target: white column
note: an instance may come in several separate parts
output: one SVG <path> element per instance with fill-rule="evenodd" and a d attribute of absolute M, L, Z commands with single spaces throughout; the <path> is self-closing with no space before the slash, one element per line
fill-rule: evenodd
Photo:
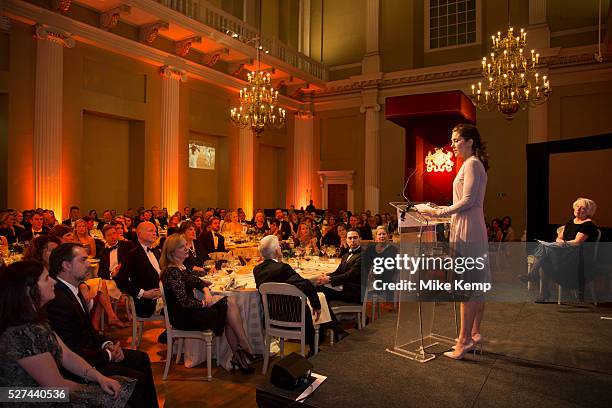
<path fill-rule="evenodd" d="M 381 71 L 381 62 L 379 50 L 379 38 L 380 26 L 379 22 L 380 18 L 380 0 L 366 0 L 366 53 L 362 62 L 362 74 L 371 73 L 377 73 Z"/>
<path fill-rule="evenodd" d="M 299 42 L 298 40 L 299 51 L 308 56 L 310 56 L 310 44 L 311 4 L 311 0 L 299 0 Z"/>
<path fill-rule="evenodd" d="M 34 167 L 35 208 L 52 209 L 58 219 L 62 219 L 62 186 L 61 175 L 62 153 L 62 123 L 63 79 L 63 47 L 71 48 L 76 44 L 71 34 L 48 26 L 37 25 L 35 38 L 37 38 L 36 71 L 34 114 Z"/>
<path fill-rule="evenodd" d="M 364 178 L 365 184 L 364 199 L 364 209 L 373 211 L 371 213 L 377 213 L 379 209 L 380 175 L 380 142 L 379 127 L 380 105 L 377 104 L 372 106 L 362 106 L 361 110 L 365 115 L 365 165 Z"/>
<path fill-rule="evenodd" d="M 293 161 L 293 203 L 296 208 L 305 207 L 309 204 L 312 194 L 313 156 L 314 122 L 312 113 L 308 111 L 300 111 L 295 115 Z"/>
<path fill-rule="evenodd" d="M 182 71 L 168 66 L 164 66 L 159 70 L 162 77 L 161 124 L 161 207 L 167 208 L 169 214 L 172 214 L 178 210 L 179 182 L 178 170 L 179 166 L 179 107 L 180 82 L 186 80 L 186 74 Z"/>
<path fill-rule="evenodd" d="M 254 135 L 250 127 L 240 129 L 239 133 L 238 162 L 238 207 L 242 207 L 246 215 L 246 218 L 250 220 L 253 215 L 254 172 L 254 159 L 253 155 L 254 141 Z"/>

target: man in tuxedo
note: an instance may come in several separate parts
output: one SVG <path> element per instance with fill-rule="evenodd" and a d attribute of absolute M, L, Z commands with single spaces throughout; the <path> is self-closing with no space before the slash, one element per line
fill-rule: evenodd
<path fill-rule="evenodd" d="M 69 348 L 78 354 L 105 376 L 120 375 L 138 380 L 136 387 L 129 401 L 131 407 L 158 407 L 154 381 L 149 358 L 147 354 L 139 351 L 129 350 L 123 350 L 118 342 L 114 343 L 110 340 L 96 333 L 92 324 L 87 303 L 78 288 L 79 283 L 84 281 L 89 264 L 86 251 L 80 244 L 70 243 L 65 243 L 54 249 L 50 256 L 49 274 L 57 280 L 55 287 L 55 298 L 47 303 L 47 311 L 51 326 Z"/>
<path fill-rule="evenodd" d="M 321 304 L 315 286 L 308 280 L 303 278 L 293 270 L 290 265 L 282 262 L 282 253 L 279 242 L 278 237 L 274 235 L 267 235 L 260 242 L 259 251 L 264 261 L 255 267 L 253 272 L 258 290 L 262 284 L 271 282 L 280 283 L 287 283 L 296 287 L 305 294 L 310 302 L 315 319 L 318 320 L 321 312 Z M 314 329 L 312 317 L 309 307 L 307 306 L 306 317 L 306 340 L 310 347 L 310 354 L 314 354 Z M 329 325 L 334 331 L 338 340 L 344 338 L 347 334 L 340 326 L 330 309 L 332 321 Z M 320 328 L 320 337 L 324 336 L 325 328 Z"/>
<path fill-rule="evenodd" d="M 206 252 L 206 259 L 210 259 L 209 254 L 213 252 L 226 252 L 224 244 L 224 237 L 219 233 L 220 229 L 220 220 L 216 217 L 212 217 L 210 220 L 210 231 L 203 232 L 198 238 L 200 241 Z"/>
<path fill-rule="evenodd" d="M 291 234 L 291 227 L 289 223 L 289 222 L 284 220 L 284 213 L 281 208 L 277 208 L 275 211 L 275 218 L 279 221 L 280 227 L 280 231 L 282 235 L 282 240 L 287 240 Z"/>
<path fill-rule="evenodd" d="M 31 222 L 31 227 L 19 235 L 19 241 L 24 242 L 29 242 L 34 238 L 40 235 L 47 235 L 49 231 L 48 227 L 43 226 L 43 216 L 42 212 L 37 211 L 32 215 Z"/>
<path fill-rule="evenodd" d="M 100 260 L 98 276 L 106 280 L 114 279 L 118 273 L 122 265 L 125 265 L 128 252 L 136 247 L 133 242 L 126 240 L 118 240 L 119 235 L 115 226 L 111 225 L 105 225 L 102 232 L 106 243 L 104 249 L 101 251 L 99 256 Z"/>
<path fill-rule="evenodd" d="M 183 211 L 183 213 L 181 219 L 182 220 L 189 220 L 191 215 L 191 208 L 188 206 L 186 206 Z"/>
<path fill-rule="evenodd" d="M 350 228 L 358 230 L 361 238 L 365 240 L 372 240 L 373 238 L 372 232 L 370 228 L 366 225 L 364 226 L 360 225 L 360 221 L 359 217 L 355 215 L 351 215 L 350 219 L 349 217 Z"/>
<path fill-rule="evenodd" d="M 74 224 L 80 217 L 80 210 L 78 206 L 71 206 L 70 209 L 69 218 L 63 221 L 62 224 L 70 226 L 74 228 Z"/>
<path fill-rule="evenodd" d="M 361 241 L 358 229 L 351 229 L 347 234 L 347 242 L 349 246 L 349 251 L 341 258 L 341 262 L 337 269 L 333 273 L 319 277 L 318 282 L 318 290 L 323 292 L 328 300 L 332 301 L 336 300 L 351 303 L 362 304 L 361 289 L 362 280 L 361 277 Z M 337 290 L 324 286 L 322 286 L 328 284 L 335 286 L 342 285 L 342 291 Z"/>
<path fill-rule="evenodd" d="M 112 215 L 109 209 L 103 211 L 102 220 L 99 221 L 97 228 L 101 230 L 103 229 L 105 225 L 109 225 L 111 223 L 112 219 Z"/>
<path fill-rule="evenodd" d="M 159 264 L 160 252 L 159 248 L 150 248 L 157 238 L 155 225 L 148 221 L 142 221 L 137 228 L 137 234 L 138 242 L 135 247 L 128 252 L 125 260 L 125 264 L 119 270 L 115 278 L 118 287 L 133 298 L 137 315 L 141 317 L 150 317 L 155 311 L 157 299 L 161 296 L 159 288 L 160 275 L 161 271 Z"/>

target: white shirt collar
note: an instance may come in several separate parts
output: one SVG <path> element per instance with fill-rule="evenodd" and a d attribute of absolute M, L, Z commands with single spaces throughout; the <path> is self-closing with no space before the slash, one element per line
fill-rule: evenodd
<path fill-rule="evenodd" d="M 78 288 L 64 280 L 58 276 L 57 279 L 58 280 L 65 284 L 71 291 L 76 298 L 78 299 Z"/>

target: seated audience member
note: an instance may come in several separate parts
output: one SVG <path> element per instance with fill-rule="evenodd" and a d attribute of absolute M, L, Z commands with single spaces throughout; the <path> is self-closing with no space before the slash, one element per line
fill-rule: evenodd
<path fill-rule="evenodd" d="M 119 376 L 107 377 L 76 353 L 53 331 L 44 317 L 43 307 L 55 297 L 54 287 L 55 283 L 41 263 L 33 261 L 24 261 L 15 263 L 0 271 L 0 350 L 0 386 L 15 388 L 31 387 L 68 388 L 70 406 L 113 407 L 124 407 L 132 395 L 136 383 L 134 379 Z M 79 382 L 65 378 L 59 370 L 63 369 Z M 16 406 L 25 406 L 29 404 L 18 404 Z"/>
<path fill-rule="evenodd" d="M 15 214 L 11 211 L 7 211 L 0 214 L 0 236 L 4 236 L 6 238 L 9 245 L 15 243 L 20 235 L 24 233 L 25 229 L 15 225 Z"/>
<path fill-rule="evenodd" d="M 19 211 L 15 211 L 14 215 L 15 217 L 15 221 L 14 226 L 19 228 L 23 231 L 25 231 L 26 228 L 24 222 L 24 217 L 23 212 Z"/>
<path fill-rule="evenodd" d="M 209 259 L 209 254 L 215 252 L 226 252 L 225 245 L 225 241 L 223 236 L 219 233 L 220 229 L 220 221 L 217 217 L 212 217 L 210 221 L 210 231 L 205 232 L 201 234 L 198 238 L 206 253 L 206 259 Z"/>
<path fill-rule="evenodd" d="M 203 222 L 204 224 L 203 217 L 204 216 L 199 215 L 195 215 L 190 218 L 194 224 L 196 229 L 196 237 L 198 237 L 205 232 L 204 229 Z"/>
<path fill-rule="evenodd" d="M 340 264 L 336 270 L 330 274 L 320 276 L 318 280 L 318 290 L 323 292 L 329 301 L 337 300 L 350 303 L 362 303 L 361 292 L 361 286 L 362 282 L 361 273 L 361 241 L 358 230 L 352 229 L 347 232 L 347 240 L 349 247 L 349 252 L 342 256 Z M 328 283 L 335 287 L 342 285 L 341 291 L 324 286 Z"/>
<path fill-rule="evenodd" d="M 64 343 L 105 375 L 120 375 L 137 380 L 135 388 L 130 401 L 134 406 L 157 407 L 157 399 L 150 362 L 147 354 L 139 351 L 122 349 L 119 342 L 114 342 L 96 333 L 91 323 L 91 319 L 85 299 L 81 296 L 78 286 L 84 279 L 89 265 L 86 252 L 78 243 L 62 244 L 51 252 L 49 275 L 55 279 L 55 297 L 46 305 L 51 326 Z"/>
<path fill-rule="evenodd" d="M 40 235 L 45 235 L 49 233 L 49 228 L 43 226 L 43 217 L 42 212 L 36 212 L 32 215 L 31 222 L 31 228 L 27 229 L 19 236 L 19 240 L 23 242 L 31 241 L 34 238 Z"/>
<path fill-rule="evenodd" d="M 52 210 L 44 210 L 43 213 L 43 225 L 50 229 L 54 226 L 58 224 L 59 224 Z"/>
<path fill-rule="evenodd" d="M 367 225 L 363 226 L 362 225 L 358 216 L 354 215 L 352 215 L 349 219 L 350 224 L 349 227 L 351 229 L 358 229 L 363 240 L 372 240 L 373 238 L 372 232 L 371 230 Z"/>
<path fill-rule="evenodd" d="M 395 259 L 398 252 L 397 248 L 392 243 L 385 227 L 381 225 L 376 228 L 374 234 L 374 239 L 375 245 L 368 245 L 366 250 L 362 257 L 362 264 L 369 273 L 371 273 L 374 258 L 388 258 Z M 385 268 L 384 272 L 376 277 L 386 283 L 390 283 L 397 282 L 398 278 L 398 270 L 390 269 Z M 382 296 L 384 298 L 388 301 L 393 301 L 394 297 L 392 291 L 383 291 Z"/>
<path fill-rule="evenodd" d="M 238 213 L 234 211 L 230 211 L 226 216 L 226 220 L 223 224 L 221 230 L 223 234 L 237 235 L 241 235 L 243 232 L 243 225 L 239 221 Z"/>
<path fill-rule="evenodd" d="M 307 222 L 302 222 L 299 226 L 298 233 L 295 239 L 295 246 L 303 249 L 307 252 L 309 252 L 314 255 L 319 255 L 318 241 L 316 236 L 314 236 Z"/>
<path fill-rule="evenodd" d="M 189 251 L 184 237 L 178 233 L 168 237 L 163 247 L 160 262 L 163 271 L 162 278 L 170 321 L 173 327 L 182 330 L 195 331 L 212 330 L 218 337 L 225 332 L 225 336 L 234 354 L 231 364 L 234 369 L 239 369 L 246 374 L 254 371 L 249 365 L 249 360 L 253 359 L 253 353 L 244 330 L 239 308 L 233 298 L 221 297 L 213 297 L 208 287 L 211 283 L 202 280 L 190 272 L 183 263 L 187 257 Z M 195 297 L 194 290 L 200 290 L 203 294 L 203 300 L 199 300 Z"/>
<path fill-rule="evenodd" d="M 515 238 L 514 232 L 512 226 L 512 222 L 511 217 L 507 216 L 504 216 L 501 223 L 502 237 L 502 241 L 505 242 L 512 242 L 516 239 Z"/>
<path fill-rule="evenodd" d="M 102 232 L 106 242 L 105 247 L 100 254 L 100 261 L 98 273 L 98 276 L 106 280 L 114 279 L 122 266 L 126 263 L 126 258 L 129 251 L 136 247 L 133 242 L 126 240 L 119 240 L 119 235 L 118 230 L 123 228 L 118 224 L 119 227 L 106 224 Z"/>
<path fill-rule="evenodd" d="M 50 230 L 48 235 L 58 238 L 62 243 L 77 242 L 73 229 L 69 226 L 65 224 L 60 224 L 55 226 Z"/>
<path fill-rule="evenodd" d="M 180 219 L 177 215 L 173 215 L 169 217 L 167 224 L 167 234 L 168 236 L 176 233 L 179 233 L 179 225 Z"/>
<path fill-rule="evenodd" d="M 283 238 L 283 234 L 280 228 L 280 223 L 276 218 L 271 220 L 269 224 L 270 228 L 267 234 L 265 235 L 272 235 L 277 236 L 281 241 Z"/>
<path fill-rule="evenodd" d="M 501 242 L 502 240 L 503 235 L 501 227 L 501 221 L 497 218 L 493 218 L 495 219 L 491 220 L 491 224 L 488 231 L 488 238 L 489 242 Z"/>
<path fill-rule="evenodd" d="M 263 211 L 258 211 L 255 215 L 252 228 L 257 235 L 264 235 L 268 233 L 269 227 L 264 215 Z"/>
<path fill-rule="evenodd" d="M 287 240 L 291 234 L 291 227 L 288 221 L 285 221 L 285 215 L 281 208 L 277 208 L 275 211 L 275 219 L 278 220 L 279 224 L 279 228 L 281 232 L 281 240 Z"/>
<path fill-rule="evenodd" d="M 262 284 L 271 282 L 276 283 L 286 283 L 295 286 L 307 296 L 313 309 L 311 314 L 309 305 L 306 306 L 306 340 L 310 348 L 309 356 L 314 353 L 314 329 L 312 315 L 313 313 L 315 317 L 315 321 L 318 320 L 321 312 L 321 304 L 314 285 L 308 280 L 303 278 L 288 264 L 283 262 L 281 247 L 277 236 L 271 235 L 265 237 L 260 241 L 259 250 L 260 254 L 264 260 L 252 270 L 258 290 Z M 330 309 L 332 320 L 331 327 L 339 340 L 348 334 L 341 328 Z M 325 330 L 322 328 L 320 332 L 320 337 Z"/>
<path fill-rule="evenodd" d="M 63 242 L 60 239 L 51 235 L 42 235 L 33 239 L 30 245 L 25 249 L 23 260 L 40 262 L 48 271 L 49 268 L 49 258 L 52 251 Z"/>
<path fill-rule="evenodd" d="M 343 224 L 338 224 L 336 230 L 340 240 L 339 247 L 338 245 L 339 251 L 338 256 L 342 257 L 345 254 L 349 251 L 349 245 L 347 239 L 347 233 L 348 233 L 346 224 L 341 223 Z"/>
<path fill-rule="evenodd" d="M 299 222 L 297 213 L 294 211 L 289 211 L 288 216 L 289 220 L 289 224 L 291 228 L 291 236 L 295 238 L 297 234 L 298 230 Z"/>
<path fill-rule="evenodd" d="M 106 224 L 110 224 L 112 221 L 112 215 L 111 211 L 107 209 L 103 211 L 102 219 L 98 224 L 97 228 L 101 230 L 103 229 L 103 228 Z"/>
<path fill-rule="evenodd" d="M 340 237 L 337 232 L 338 226 L 340 224 L 336 224 L 331 227 L 329 227 L 327 231 L 321 240 L 321 246 L 325 245 L 327 246 L 331 245 L 332 246 L 339 247 L 340 245 Z"/>
<path fill-rule="evenodd" d="M 131 241 L 135 243 L 137 243 L 138 240 L 136 232 L 136 229 L 133 223 L 133 218 L 126 216 L 124 218 L 125 223 L 124 234 L 124 238 Z"/>
<path fill-rule="evenodd" d="M 62 224 L 65 225 L 69 226 L 74 229 L 75 223 L 76 221 L 81 218 L 79 206 L 72 206 L 71 208 L 70 206 L 69 218 L 63 221 Z"/>
<path fill-rule="evenodd" d="M 186 220 L 190 219 L 191 213 L 191 207 L 187 206 L 188 207 L 184 207 L 183 213 L 181 219 L 182 220 Z"/>
<path fill-rule="evenodd" d="M 187 268 L 189 270 L 193 272 L 197 275 L 205 275 L 204 262 L 207 258 L 207 252 L 201 240 L 196 239 L 196 228 L 194 222 L 186 220 L 182 222 L 179 230 L 179 234 L 182 234 L 186 242 L 186 246 L 188 250 L 188 257 L 184 260 L 184 264 Z"/>
<path fill-rule="evenodd" d="M 96 244 L 94 238 L 89 235 L 86 221 L 80 219 L 75 222 L 75 226 L 74 231 L 75 242 L 80 243 L 85 249 L 87 253 L 90 258 L 96 258 Z"/>
<path fill-rule="evenodd" d="M 99 218 L 96 210 L 93 209 L 89 211 L 88 216 L 92 218 L 94 221 L 94 227 L 97 229 L 101 229 L 97 227 L 100 225 L 100 220 Z"/>
<path fill-rule="evenodd" d="M 159 285 L 159 276 L 161 272 L 159 264 L 160 252 L 158 248 L 152 248 L 151 245 L 155 242 L 157 238 L 155 225 L 145 220 L 138 225 L 137 230 L 138 242 L 134 248 L 128 252 L 125 261 L 115 278 L 118 286 L 121 290 L 131 296 L 134 300 L 137 315 L 143 317 L 150 317 L 155 312 L 157 300 L 160 296 Z"/>
<path fill-rule="evenodd" d="M 584 285 L 593 279 L 595 270 L 594 259 L 595 254 L 593 245 L 599 238 L 599 231 L 592 218 L 597 209 L 596 203 L 592 200 L 585 198 L 578 198 L 573 204 L 574 217 L 557 230 L 556 242 L 564 245 L 557 247 L 548 247 L 541 244 L 537 247 L 534 253 L 536 260 L 533 264 L 530 273 L 519 277 L 524 282 L 541 280 L 540 293 L 536 302 L 546 302 L 550 294 L 548 286 L 551 281 L 570 289 L 577 289 L 579 293 L 579 300 L 583 300 Z M 585 243 L 592 245 L 581 245 Z"/>

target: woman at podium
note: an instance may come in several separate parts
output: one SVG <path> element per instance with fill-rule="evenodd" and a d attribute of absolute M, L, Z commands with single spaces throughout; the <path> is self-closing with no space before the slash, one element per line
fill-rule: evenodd
<path fill-rule="evenodd" d="M 488 250 L 488 237 L 484 217 L 483 208 L 487 179 L 488 160 L 484 144 L 476 127 L 470 124 L 459 124 L 452 129 L 451 144 L 455 156 L 464 161 L 453 182 L 453 204 L 447 207 L 433 208 L 420 212 L 433 217 L 444 217 L 451 216 L 451 228 L 449 240 L 454 251 L 462 256 L 479 257 L 485 257 Z M 463 300 L 461 304 L 461 325 L 459 337 L 453 351 L 444 353 L 448 357 L 455 359 L 461 359 L 469 352 L 482 345 L 482 337 L 480 333 L 480 325 L 484 311 L 484 292 L 477 290 L 455 291 Z M 456 271 L 456 278 L 472 283 L 490 283 L 490 267 L 485 261 L 484 268 L 469 270 L 460 275 Z"/>

